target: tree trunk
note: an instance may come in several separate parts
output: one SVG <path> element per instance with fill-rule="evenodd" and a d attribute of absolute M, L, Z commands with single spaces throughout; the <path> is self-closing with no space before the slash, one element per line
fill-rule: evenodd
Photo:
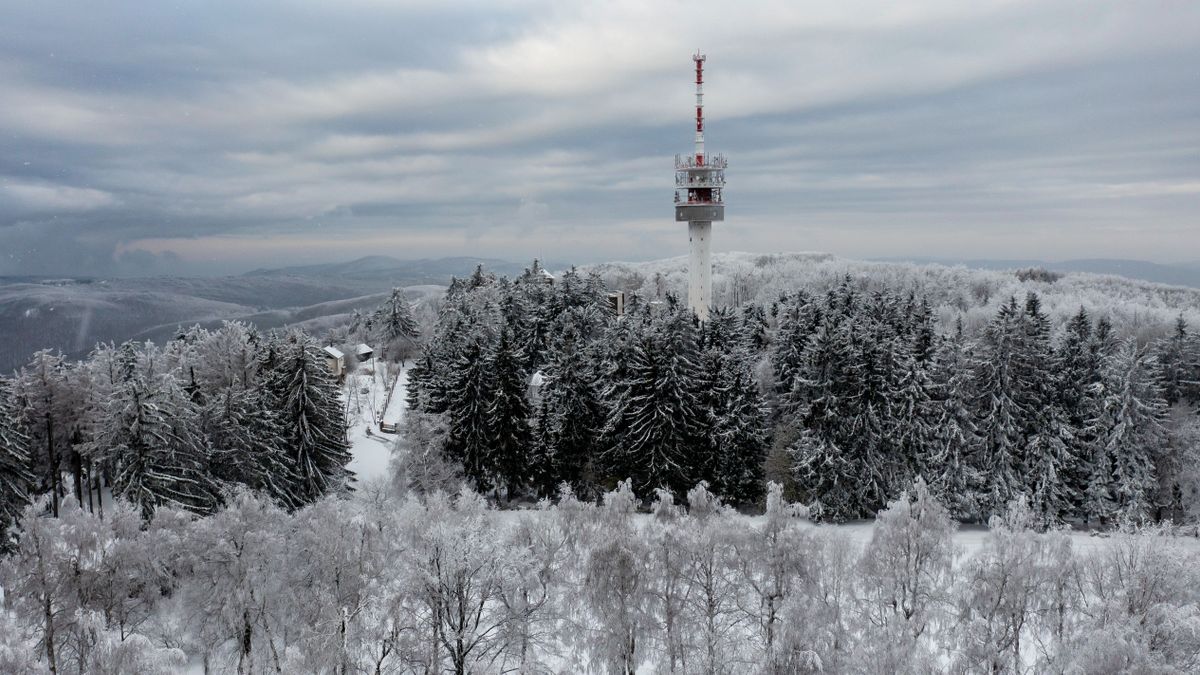
<path fill-rule="evenodd" d="M 83 503 L 83 468 L 82 457 L 76 448 L 72 447 L 70 458 L 73 476 L 75 493 L 76 499 L 81 508 Z"/>
<path fill-rule="evenodd" d="M 58 517 L 60 512 L 59 503 L 60 497 L 58 489 L 59 483 L 59 464 L 54 444 L 52 416 L 48 411 L 45 416 L 45 425 L 47 445 L 48 477 L 49 486 L 52 496 L 52 513 L 54 517 Z"/>

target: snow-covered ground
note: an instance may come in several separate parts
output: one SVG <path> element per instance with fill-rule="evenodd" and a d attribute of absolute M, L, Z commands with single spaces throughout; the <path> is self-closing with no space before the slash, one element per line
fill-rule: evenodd
<path fill-rule="evenodd" d="M 380 432 L 381 423 L 398 424 L 402 421 L 406 404 L 406 391 L 408 368 L 390 365 L 382 361 L 360 363 L 357 370 L 348 377 L 344 386 L 344 394 L 348 419 L 348 434 L 352 458 L 348 468 L 354 472 L 361 483 L 384 478 L 387 474 L 388 463 L 396 435 Z M 391 385 L 391 394 L 389 399 L 389 385 Z"/>

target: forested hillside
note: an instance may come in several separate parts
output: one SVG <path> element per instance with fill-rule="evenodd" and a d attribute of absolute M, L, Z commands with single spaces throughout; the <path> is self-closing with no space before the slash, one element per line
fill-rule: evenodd
<path fill-rule="evenodd" d="M 673 277 L 613 280 L 613 268 L 546 276 L 536 263 L 513 280 L 478 268 L 419 311 L 401 288 L 314 337 L 298 329 L 263 333 L 242 323 L 180 331 L 164 344 L 100 345 L 82 362 L 45 350 L 0 385 L 0 522 L 6 556 L 0 564 L 0 671 L 173 672 L 183 667 L 224 672 L 567 672 L 845 672 L 977 671 L 1188 672 L 1200 665 L 1195 523 L 1200 514 L 1200 341 L 1172 289 L 1151 288 L 1164 304 L 1120 314 L 1124 306 L 1061 292 L 1062 278 L 1005 276 L 956 314 L 946 286 L 897 278 L 810 267 L 808 280 L 786 288 L 748 282 L 743 300 L 718 307 L 700 324 L 672 292 Z M 347 393 L 329 370 L 322 346 L 349 348 L 365 340 L 382 360 L 406 361 L 407 403 L 387 484 L 360 484 L 348 469 Z M 879 516 L 863 545 L 827 524 Z M 955 534 L 960 522 L 989 524 L 968 551 Z M 621 283 L 629 290 L 624 315 L 616 314 L 607 293 Z M 1085 547 L 1068 527 L 1104 533 Z M 1086 300 L 1061 317 L 1067 297 Z"/>

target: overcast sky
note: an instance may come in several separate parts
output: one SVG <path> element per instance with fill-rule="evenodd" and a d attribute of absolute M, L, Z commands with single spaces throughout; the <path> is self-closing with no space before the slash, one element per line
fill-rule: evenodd
<path fill-rule="evenodd" d="M 714 231 L 715 250 L 826 251 L 849 257 L 908 256 L 1027 258 L 1127 257 L 1169 262 L 1200 260 L 1200 3 L 1070 1 L 794 2 L 488 0 L 476 2 L 349 0 L 313 2 L 78 2 L 0 0 L 0 274 L 216 273 L 380 254 L 409 258 L 465 255 L 572 262 L 669 257 L 686 253 L 686 226 L 672 222 L 672 156 L 692 147 L 691 52 L 707 52 L 707 149 L 728 154 L 727 220 Z"/>

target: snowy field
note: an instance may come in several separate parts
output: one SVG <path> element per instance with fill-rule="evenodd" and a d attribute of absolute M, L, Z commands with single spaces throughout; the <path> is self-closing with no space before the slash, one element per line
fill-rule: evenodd
<path fill-rule="evenodd" d="M 362 484 L 386 478 L 391 449 L 396 439 L 395 434 L 385 434 L 380 429 L 381 424 L 398 424 L 402 421 L 406 404 L 406 390 L 408 369 L 374 360 L 360 364 L 357 370 L 348 377 L 343 389 L 348 417 L 348 432 L 353 458 L 349 466 Z"/>

